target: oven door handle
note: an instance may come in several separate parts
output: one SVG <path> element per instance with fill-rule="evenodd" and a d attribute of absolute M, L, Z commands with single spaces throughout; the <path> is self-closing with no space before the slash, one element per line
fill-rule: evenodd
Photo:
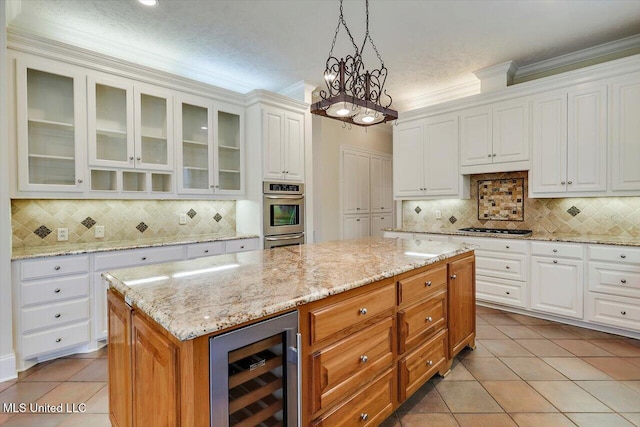
<path fill-rule="evenodd" d="M 282 237 L 278 236 L 274 237 L 265 237 L 265 240 L 268 241 L 289 240 L 301 238 L 305 235 L 303 234 L 299 234 L 297 235 Z"/>
<path fill-rule="evenodd" d="M 279 199 L 296 200 L 300 200 L 304 199 L 304 195 L 299 195 L 301 196 L 295 195 L 272 195 L 265 195 L 264 197 L 267 199 Z"/>

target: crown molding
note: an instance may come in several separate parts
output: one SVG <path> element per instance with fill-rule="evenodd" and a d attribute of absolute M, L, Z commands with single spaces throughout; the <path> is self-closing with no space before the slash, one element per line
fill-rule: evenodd
<path fill-rule="evenodd" d="M 563 67 L 571 65 L 624 51 L 630 49 L 640 47 L 640 34 L 639 34 L 577 51 L 532 64 L 519 67 L 514 78 L 519 79 L 537 74 L 546 72 Z"/>
<path fill-rule="evenodd" d="M 502 63 L 480 69 L 473 73 L 480 81 L 481 93 L 484 93 L 506 89 L 506 87 L 512 84 L 514 76 L 518 68 L 516 64 L 512 61 L 508 61 Z"/>
<path fill-rule="evenodd" d="M 301 80 L 286 87 L 278 91 L 278 93 L 300 101 L 311 103 L 312 92 L 316 89 L 316 86 L 303 80 Z"/>
<path fill-rule="evenodd" d="M 298 112 L 306 112 L 309 108 L 309 104 L 279 93 L 277 93 L 261 89 L 258 89 L 251 91 L 245 95 L 245 106 L 249 107 L 258 103 L 272 106 L 280 108 L 286 108 Z"/>
<path fill-rule="evenodd" d="M 408 110 L 413 110 L 447 102 L 470 96 L 480 94 L 480 81 L 478 80 L 460 84 L 450 87 L 428 93 L 402 102 L 402 105 Z M 401 111 L 399 119 L 403 118 L 403 114 Z"/>

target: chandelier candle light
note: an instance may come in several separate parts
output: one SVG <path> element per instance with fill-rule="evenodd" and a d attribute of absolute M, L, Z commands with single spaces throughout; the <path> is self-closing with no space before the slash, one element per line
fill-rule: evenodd
<path fill-rule="evenodd" d="M 392 99 L 384 89 L 387 73 L 387 69 L 369 33 L 369 0 L 365 0 L 366 10 L 366 30 L 362 46 L 358 48 L 343 16 L 343 0 L 340 0 L 340 14 L 324 74 L 327 90 L 320 90 L 321 100 L 313 104 L 310 109 L 311 113 L 362 126 L 368 126 L 397 119 L 398 115 L 397 111 L 390 109 Z M 355 52 L 339 60 L 333 56 L 333 51 L 339 31 L 342 25 L 350 39 Z M 368 41 L 375 52 L 380 63 L 380 68 L 372 71 L 363 71 L 365 67 L 361 56 Z"/>

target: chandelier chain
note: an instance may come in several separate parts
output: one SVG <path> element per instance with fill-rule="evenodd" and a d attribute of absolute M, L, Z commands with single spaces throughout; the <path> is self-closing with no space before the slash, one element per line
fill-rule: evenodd
<path fill-rule="evenodd" d="M 338 24 L 336 28 L 329 55 L 329 57 L 333 57 L 333 52 L 341 24 L 343 25 L 345 29 L 356 52 L 356 55 L 358 55 L 358 48 L 350 31 L 347 25 L 343 15 L 343 0 L 340 0 L 340 15 L 338 20 Z"/>
<path fill-rule="evenodd" d="M 369 40 L 371 45 L 377 56 L 383 68 L 384 67 L 384 63 L 380 54 L 374 42 L 373 41 L 369 31 L 369 0 L 365 0 L 366 18 L 366 28 L 365 37 L 361 49 L 361 53 L 365 53 L 364 52 L 365 45 L 367 40 Z"/>

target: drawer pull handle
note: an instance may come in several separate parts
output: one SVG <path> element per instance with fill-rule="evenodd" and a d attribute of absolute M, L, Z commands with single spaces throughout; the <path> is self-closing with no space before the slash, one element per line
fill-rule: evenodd
<path fill-rule="evenodd" d="M 425 363 L 429 366 L 433 366 L 433 362 L 434 361 L 430 360 Z"/>
<path fill-rule="evenodd" d="M 431 316 L 427 316 L 425 320 L 428 322 L 432 322 L 432 320 L 433 320 Z"/>
<path fill-rule="evenodd" d="M 457 275 L 455 274 L 453 274 L 449 277 L 452 279 L 456 279 L 457 277 Z"/>
<path fill-rule="evenodd" d="M 557 249 L 553 249 L 552 252 L 557 253 L 558 252 Z"/>
<path fill-rule="evenodd" d="M 556 264 L 559 262 L 557 260 L 553 260 L 553 263 Z"/>
<path fill-rule="evenodd" d="M 62 316 L 60 315 L 62 314 L 58 313 L 54 315 L 55 318 L 59 318 Z"/>
<path fill-rule="evenodd" d="M 364 308 L 360 308 L 359 311 L 359 313 L 362 315 L 366 315 L 367 313 L 367 309 L 363 307 Z"/>
<path fill-rule="evenodd" d="M 626 315 L 626 311 L 621 311 L 622 316 L 623 315 Z"/>
<path fill-rule="evenodd" d="M 625 260 L 626 256 L 625 254 L 621 254 L 620 256 L 623 260 L 624 258 Z"/>
<path fill-rule="evenodd" d="M 244 249 L 245 247 L 245 245 L 243 245 L 239 247 L 241 248 L 239 249 Z"/>
<path fill-rule="evenodd" d="M 506 268 L 507 270 L 510 269 L 510 266 L 507 265 Z"/>
<path fill-rule="evenodd" d="M 626 284 L 627 283 L 626 279 L 621 279 L 621 283 Z"/>
<path fill-rule="evenodd" d="M 361 363 L 367 363 L 368 361 L 368 357 L 366 355 L 362 355 L 361 357 L 360 355 L 360 359 Z"/>
<path fill-rule="evenodd" d="M 510 246 L 508 245 L 506 245 L 506 249 L 510 249 Z"/>
<path fill-rule="evenodd" d="M 207 249 L 203 251 L 205 252 L 203 253 L 207 253 L 210 251 Z"/>
<path fill-rule="evenodd" d="M 54 341 L 57 343 L 60 343 L 62 340 L 62 338 L 58 338 Z"/>
<path fill-rule="evenodd" d="M 361 413 L 360 418 L 362 421 L 366 421 L 368 418 L 368 414 L 366 413 Z"/>
<path fill-rule="evenodd" d="M 510 292 L 508 291 L 506 291 L 506 295 L 510 295 Z"/>
<path fill-rule="evenodd" d="M 425 284 L 425 286 L 429 287 L 432 286 L 432 281 L 426 281 Z"/>
<path fill-rule="evenodd" d="M 141 260 L 143 261 L 147 260 L 147 257 L 142 257 Z"/>
<path fill-rule="evenodd" d="M 54 267 L 55 272 L 56 271 L 58 271 L 62 268 L 58 265 Z"/>
<path fill-rule="evenodd" d="M 60 293 L 61 291 L 61 289 L 60 288 L 56 288 L 55 290 L 54 288 L 54 293 Z"/>

